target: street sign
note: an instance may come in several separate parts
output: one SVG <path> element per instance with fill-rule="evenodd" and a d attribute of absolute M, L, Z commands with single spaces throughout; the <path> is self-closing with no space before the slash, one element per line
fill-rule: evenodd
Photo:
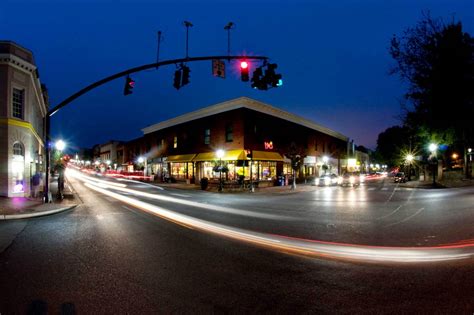
<path fill-rule="evenodd" d="M 225 62 L 218 59 L 213 59 L 212 62 L 212 72 L 213 76 L 224 78 L 225 78 Z"/>

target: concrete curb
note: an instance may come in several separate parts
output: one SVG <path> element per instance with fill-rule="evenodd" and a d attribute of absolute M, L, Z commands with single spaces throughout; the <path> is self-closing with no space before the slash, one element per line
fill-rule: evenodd
<path fill-rule="evenodd" d="M 0 215 L 0 220 L 24 219 L 29 218 L 44 216 L 58 213 L 75 208 L 78 204 L 72 204 L 72 205 L 65 207 L 60 208 L 51 210 L 42 211 L 34 213 L 17 214 L 9 215 Z"/>

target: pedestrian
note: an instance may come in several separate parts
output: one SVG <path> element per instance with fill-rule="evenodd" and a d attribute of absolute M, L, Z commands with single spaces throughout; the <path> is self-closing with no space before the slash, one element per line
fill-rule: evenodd
<path fill-rule="evenodd" d="M 37 198 L 38 196 L 38 192 L 40 185 L 41 178 L 39 173 L 37 171 L 34 176 L 32 178 L 32 194 L 33 198 Z"/>

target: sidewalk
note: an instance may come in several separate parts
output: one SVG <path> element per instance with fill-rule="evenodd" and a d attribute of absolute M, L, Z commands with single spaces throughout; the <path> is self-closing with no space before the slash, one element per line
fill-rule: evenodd
<path fill-rule="evenodd" d="M 403 183 L 400 184 L 400 187 L 417 188 L 427 189 L 440 188 L 454 188 L 463 187 L 474 186 L 474 179 L 468 180 L 470 179 L 464 179 L 460 180 L 455 180 L 445 181 L 447 180 L 436 181 L 436 185 L 434 186 L 432 181 L 424 181 L 414 180 Z"/>
<path fill-rule="evenodd" d="M 51 178 L 50 190 L 53 198 L 52 203 L 44 204 L 42 198 L 34 198 L 18 197 L 14 198 L 0 197 L 0 220 L 18 219 L 22 219 L 53 214 L 68 210 L 76 207 L 79 202 L 67 181 L 66 181 L 63 195 L 65 199 L 61 200 L 57 199 L 57 177 Z"/>
<path fill-rule="evenodd" d="M 261 188 L 255 188 L 253 194 L 290 194 L 313 190 L 316 188 L 309 184 L 305 184 L 297 184 L 295 190 L 291 190 L 291 185 L 281 186 L 273 186 Z M 151 184 L 162 187 L 167 188 L 172 188 L 186 190 L 201 190 L 200 186 L 198 185 L 182 183 L 151 183 Z M 222 194 L 250 194 L 249 189 L 241 189 L 237 188 L 233 189 L 228 189 L 224 188 Z M 218 193 L 218 186 L 209 186 L 205 191 L 207 192 Z"/>

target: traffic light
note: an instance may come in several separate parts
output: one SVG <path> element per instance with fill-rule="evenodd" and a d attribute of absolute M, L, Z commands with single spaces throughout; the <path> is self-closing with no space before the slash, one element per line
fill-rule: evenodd
<path fill-rule="evenodd" d="M 179 89 L 181 86 L 181 69 L 177 70 L 176 69 L 174 76 L 174 82 L 173 86 L 177 89 Z"/>
<path fill-rule="evenodd" d="M 253 73 L 253 75 L 251 81 L 251 87 L 256 89 L 263 90 L 267 90 L 267 84 L 265 80 L 265 78 L 263 78 L 263 72 L 262 67 L 258 67 Z"/>
<path fill-rule="evenodd" d="M 249 65 L 247 61 L 241 61 L 240 65 L 241 73 L 241 80 L 244 82 L 248 82 L 249 80 Z"/>
<path fill-rule="evenodd" d="M 189 79 L 190 75 L 188 74 L 191 72 L 190 68 L 184 65 L 182 68 L 182 81 L 181 86 L 183 86 L 189 84 L 190 80 Z"/>
<path fill-rule="evenodd" d="M 277 87 L 282 85 L 282 75 L 280 74 L 276 74 L 275 71 L 276 67 L 277 69 L 277 64 L 268 64 L 267 66 L 267 70 L 265 71 L 265 75 L 264 79 L 268 85 L 270 85 L 273 87 Z"/>
<path fill-rule="evenodd" d="M 124 88 L 124 92 L 123 92 L 125 96 L 133 93 L 133 89 L 135 84 L 135 81 L 128 76 L 127 75 Z"/>

